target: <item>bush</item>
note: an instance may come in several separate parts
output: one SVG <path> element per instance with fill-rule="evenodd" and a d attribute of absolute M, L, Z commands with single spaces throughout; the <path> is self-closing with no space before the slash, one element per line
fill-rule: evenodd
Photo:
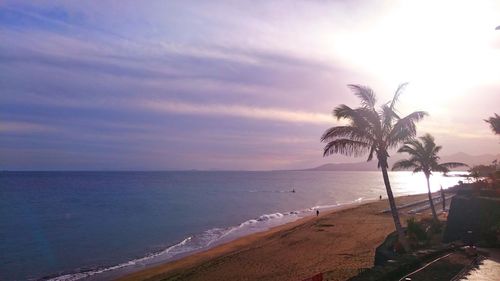
<path fill-rule="evenodd" d="M 440 233 L 442 229 L 442 223 L 439 221 L 432 220 L 430 224 L 430 230 L 433 232 L 431 233 L 437 234 L 435 233 Z"/>
<path fill-rule="evenodd" d="M 416 221 L 414 217 L 407 219 L 407 232 L 410 239 L 410 240 L 417 241 L 425 241 L 429 238 L 428 237 L 424 229 L 421 225 L 421 224 Z"/>

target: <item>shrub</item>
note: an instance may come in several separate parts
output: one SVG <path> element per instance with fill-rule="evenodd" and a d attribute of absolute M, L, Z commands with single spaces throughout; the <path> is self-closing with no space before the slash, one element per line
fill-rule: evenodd
<path fill-rule="evenodd" d="M 442 223 L 439 221 L 432 220 L 430 224 L 430 229 L 432 232 L 433 233 L 440 233 L 442 229 Z"/>
<path fill-rule="evenodd" d="M 410 239 L 416 241 L 426 241 L 428 238 L 426 233 L 424 229 L 421 225 L 421 224 L 416 221 L 414 217 L 407 219 L 407 232 Z"/>

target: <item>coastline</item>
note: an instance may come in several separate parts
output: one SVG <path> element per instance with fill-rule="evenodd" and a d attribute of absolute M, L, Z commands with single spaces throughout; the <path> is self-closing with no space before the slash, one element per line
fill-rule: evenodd
<path fill-rule="evenodd" d="M 232 242 L 239 239 L 249 237 L 255 234 L 266 233 L 277 228 L 282 227 L 313 217 L 316 209 L 323 213 L 328 213 L 354 207 L 363 204 L 374 201 L 379 199 L 366 199 L 358 198 L 356 200 L 329 205 L 318 205 L 304 209 L 279 213 L 264 214 L 254 219 L 250 219 L 238 225 L 221 228 L 213 228 L 205 231 L 200 234 L 193 234 L 186 237 L 181 241 L 157 252 L 152 252 L 144 256 L 113 265 L 90 268 L 79 271 L 71 271 L 43 277 L 42 280 L 57 281 L 69 281 L 84 280 L 97 281 L 114 280 L 141 271 L 156 267 L 156 266 L 171 263 L 184 258 L 189 257 Z M 206 234 L 212 234 L 213 231 L 218 232 L 215 237 L 211 237 L 208 241 L 204 240 Z"/>
<path fill-rule="evenodd" d="M 365 180 L 358 181 L 358 175 L 366 174 L 362 172 L 348 173 L 326 173 L 314 174 L 314 178 L 318 177 L 322 179 L 313 186 L 309 184 L 311 180 L 308 173 L 297 175 L 298 180 L 296 186 L 298 194 L 292 196 L 291 189 L 282 188 L 282 174 L 277 174 L 272 177 L 277 185 L 261 184 L 272 188 L 259 189 L 259 181 L 262 177 L 256 175 L 256 184 L 241 187 L 238 191 L 249 196 L 253 200 L 239 200 L 239 202 L 248 207 L 241 211 L 237 209 L 237 214 L 246 214 L 231 222 L 226 222 L 227 214 L 219 214 L 220 208 L 213 208 L 217 212 L 211 212 L 212 216 L 208 216 L 212 223 L 206 225 L 211 227 L 203 228 L 192 231 L 185 231 L 174 240 L 162 238 L 163 233 L 170 233 L 176 231 L 175 222 L 172 228 L 165 229 L 164 217 L 160 218 L 158 227 L 155 223 L 148 223 L 144 229 L 141 224 L 136 223 L 131 225 L 130 233 L 135 233 L 133 241 L 136 247 L 134 255 L 126 255 L 122 258 L 106 262 L 87 262 L 88 266 L 72 266 L 57 272 L 53 271 L 41 274 L 37 278 L 56 281 L 92 280 L 112 280 L 123 276 L 171 262 L 202 252 L 242 237 L 272 229 L 314 214 L 317 208 L 323 214 L 369 202 L 373 200 L 378 201 L 378 195 L 383 194 L 380 185 L 380 179 L 377 174 L 369 173 Z M 421 178 L 407 172 L 396 172 L 394 176 L 397 187 L 396 192 L 403 196 L 420 191 L 417 187 Z M 347 196 L 333 194 L 334 190 L 329 192 L 324 192 L 328 181 L 331 177 L 340 179 L 340 185 L 350 189 L 346 191 Z M 144 251 L 150 244 L 142 243 L 142 237 L 157 237 L 159 241 L 169 241 Z M 110 249 L 113 254 L 129 250 L 127 243 L 115 250 Z M 118 243 L 122 237 L 130 237 L 129 232 L 123 233 L 115 233 Z M 162 203 L 155 206 L 170 214 L 169 209 Z M 69 237 L 84 239 L 79 232 Z M 318 199 L 308 194 L 321 194 L 323 199 Z M 263 197 L 269 203 L 257 205 Z M 94 255 L 85 258 L 92 260 L 102 255 Z M 330 196 L 339 199 L 330 203 Z M 151 216 L 143 216 L 148 212 L 141 214 L 145 220 Z M 449 187 L 449 183 L 445 178 L 444 184 Z M 303 192 L 306 187 L 310 188 L 309 192 Z M 146 246 L 138 248 L 141 243 Z M 360 188 L 365 185 L 371 188 Z M 275 199 L 267 200 L 269 196 Z M 185 177 L 191 179 L 192 175 Z M 233 216 L 231 211 L 228 216 Z M 153 217 L 156 213 L 150 213 Z M 197 218 L 203 217 L 198 214 Z M 129 203 L 134 201 L 123 201 Z M 256 200 L 257 204 L 252 203 Z"/>
<path fill-rule="evenodd" d="M 379 213 L 389 205 L 387 200 L 368 202 L 362 202 L 345 205 L 323 213 L 319 217 L 309 216 L 260 232 L 247 235 L 209 249 L 186 256 L 176 260 L 145 268 L 118 278 L 123 281 L 140 280 L 193 280 L 301 280 L 319 273 L 335 269 L 339 271 L 334 280 L 343 280 L 357 274 L 358 269 L 372 267 L 375 249 L 394 228 L 391 215 Z M 425 198 L 425 194 L 396 197 L 398 205 Z M 403 223 L 408 215 L 401 213 L 401 219 Z"/>

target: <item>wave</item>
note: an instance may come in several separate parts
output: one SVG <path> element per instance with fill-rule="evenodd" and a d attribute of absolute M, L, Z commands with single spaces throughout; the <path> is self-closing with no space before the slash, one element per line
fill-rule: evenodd
<path fill-rule="evenodd" d="M 119 269 L 131 266 L 136 265 L 141 262 L 166 254 L 171 253 L 175 253 L 177 249 L 180 249 L 190 241 L 192 240 L 191 235 L 182 241 L 159 252 L 149 254 L 144 257 L 128 261 L 114 266 L 102 268 L 103 267 L 90 270 L 86 270 L 74 273 L 66 274 L 52 278 L 44 278 L 45 280 L 58 281 L 70 281 L 79 280 L 85 278 L 90 277 L 94 275 Z"/>
<path fill-rule="evenodd" d="M 318 210 L 326 210 L 334 208 L 337 208 L 342 206 L 349 205 L 353 204 L 360 203 L 367 200 L 374 200 L 372 199 L 366 199 L 362 197 L 360 197 L 356 199 L 351 201 L 339 203 L 328 205 L 317 205 L 309 208 L 308 210 L 313 211 L 320 209 Z"/>
<path fill-rule="evenodd" d="M 196 235 L 192 235 L 187 237 L 181 241 L 161 251 L 149 254 L 141 258 L 135 259 L 109 267 L 102 267 L 75 272 L 62 275 L 55 277 L 44 278 L 44 280 L 57 281 L 74 281 L 90 278 L 96 275 L 109 272 L 122 270 L 134 266 L 139 266 L 143 267 L 161 262 L 171 261 L 186 255 L 201 251 L 236 238 L 253 233 L 266 230 L 272 227 L 284 224 L 312 214 L 315 210 L 322 209 L 331 209 L 351 203 L 361 202 L 364 198 L 359 198 L 351 202 L 342 203 L 327 205 L 318 205 L 306 209 L 287 212 L 282 213 L 278 212 L 269 214 L 264 214 L 256 218 L 250 219 L 239 224 L 239 225 L 226 228 L 213 228 Z"/>

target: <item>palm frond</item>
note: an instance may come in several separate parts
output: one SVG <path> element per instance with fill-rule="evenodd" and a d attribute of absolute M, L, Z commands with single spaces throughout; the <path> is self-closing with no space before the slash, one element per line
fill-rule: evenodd
<path fill-rule="evenodd" d="M 368 108 L 372 109 L 375 107 L 376 99 L 375 95 L 372 89 L 368 87 L 360 85 L 354 84 L 349 84 L 348 86 L 353 92 L 356 96 L 360 98 L 362 106 Z"/>
<path fill-rule="evenodd" d="M 377 131 L 380 135 L 381 131 L 382 127 L 381 120 L 379 113 L 374 109 L 370 109 L 361 107 L 363 108 L 358 108 L 357 110 L 361 116 L 363 116 L 364 120 L 369 124 L 368 128 L 372 130 L 375 135 Z"/>
<path fill-rule="evenodd" d="M 338 119 L 336 120 L 345 119 L 351 119 L 355 112 L 354 113 L 354 109 L 344 104 L 342 104 L 334 108 L 333 112 L 332 110 L 332 115 Z"/>
<path fill-rule="evenodd" d="M 440 158 L 436 155 L 441 151 L 442 147 L 443 146 L 435 146 L 432 152 L 433 154 L 437 156 L 438 160 Z"/>
<path fill-rule="evenodd" d="M 358 128 L 362 128 L 364 130 L 371 131 L 373 126 L 368 119 L 373 118 L 370 115 L 369 111 L 364 108 L 359 108 L 353 109 L 346 105 L 343 104 L 338 106 L 334 109 L 332 113 L 338 120 L 343 119 L 349 120 L 351 125 Z"/>
<path fill-rule="evenodd" d="M 435 146 L 435 140 L 433 136 L 428 133 L 427 133 L 422 136 L 419 137 L 419 138 L 424 144 L 424 146 L 432 146 L 434 144 Z"/>
<path fill-rule="evenodd" d="M 416 168 L 413 170 L 413 173 L 423 172 L 424 171 L 422 167 L 420 166 Z"/>
<path fill-rule="evenodd" d="M 333 154 L 342 154 L 348 156 L 355 156 L 355 157 L 363 155 L 365 153 L 369 150 L 370 146 L 369 144 L 365 142 L 352 140 L 348 139 L 338 139 L 328 142 L 324 148 L 323 156 L 327 156 Z"/>
<path fill-rule="evenodd" d="M 423 119 L 428 114 L 423 111 L 416 111 L 398 120 L 392 129 L 389 133 L 388 138 L 388 143 L 389 147 L 394 147 L 398 145 L 403 142 L 407 141 L 413 138 L 416 134 L 416 127 L 415 123 Z"/>
<path fill-rule="evenodd" d="M 402 120 L 416 122 L 420 121 L 421 120 L 425 117 L 428 116 L 428 113 L 424 111 L 416 111 L 409 114 L 403 118 L 400 119 Z"/>
<path fill-rule="evenodd" d="M 394 148 L 401 144 L 411 140 L 415 136 L 413 135 L 408 133 L 404 130 L 402 130 L 396 134 L 392 133 L 389 139 L 388 137 L 387 147 L 390 148 Z"/>
<path fill-rule="evenodd" d="M 400 160 L 394 163 L 392 167 L 392 169 L 393 171 L 398 170 L 405 170 L 418 168 L 420 166 L 414 161 L 412 161 L 407 159 L 405 160 Z"/>
<path fill-rule="evenodd" d="M 333 140 L 335 138 L 347 138 L 353 140 L 368 142 L 373 141 L 372 137 L 369 133 L 369 131 L 365 130 L 352 126 L 338 126 L 328 129 L 321 137 L 322 142 Z"/>
<path fill-rule="evenodd" d="M 398 115 L 391 109 L 388 103 L 385 104 L 381 106 L 382 115 L 390 117 L 389 119 L 396 118 L 396 119 L 400 119 Z"/>
<path fill-rule="evenodd" d="M 431 163 L 433 164 L 430 168 L 429 170 L 431 170 L 435 172 L 440 172 L 445 174 L 449 172 L 450 169 L 448 167 L 444 166 L 441 164 L 435 163 Z"/>
<path fill-rule="evenodd" d="M 443 163 L 439 164 L 439 165 L 449 169 L 451 169 L 459 167 L 470 167 L 467 164 L 459 162 L 445 162 L 447 163 Z"/>
<path fill-rule="evenodd" d="M 408 82 L 406 82 L 401 84 L 400 84 L 397 89 L 390 104 L 390 109 L 394 111 L 395 111 L 394 107 L 399 99 L 399 97 L 404 90 L 408 84 Z"/>
<path fill-rule="evenodd" d="M 377 144 L 373 143 L 370 148 L 369 154 L 367 160 L 367 162 L 371 161 L 373 158 L 374 153 L 376 150 L 376 145 Z"/>
<path fill-rule="evenodd" d="M 412 145 L 412 141 L 407 141 L 403 146 L 399 148 L 397 152 L 400 153 L 407 153 L 411 155 L 416 155 L 418 154 L 417 150 L 413 144 Z"/>
<path fill-rule="evenodd" d="M 423 147 L 426 153 L 429 157 L 431 156 L 432 152 L 436 146 L 435 141 L 433 136 L 428 133 L 426 133 L 426 134 L 418 138 L 422 141 L 422 143 Z"/>
<path fill-rule="evenodd" d="M 484 120 L 485 122 L 489 123 L 491 130 L 496 134 L 500 134 L 500 117 L 499 115 L 495 113 L 495 116 Z"/>
<path fill-rule="evenodd" d="M 381 113 L 383 127 L 386 132 L 389 130 L 392 123 L 394 119 L 399 120 L 400 118 L 390 107 L 388 104 L 384 104 L 381 108 L 382 115 Z"/>
<path fill-rule="evenodd" d="M 363 123 L 358 125 L 366 125 L 364 124 L 368 125 L 365 120 L 366 118 L 365 113 L 366 115 L 366 110 L 359 108 L 354 109 L 346 105 L 342 104 L 333 109 L 333 113 L 332 111 L 333 116 L 337 118 L 337 120 L 344 119 L 349 120 L 356 123 Z"/>

